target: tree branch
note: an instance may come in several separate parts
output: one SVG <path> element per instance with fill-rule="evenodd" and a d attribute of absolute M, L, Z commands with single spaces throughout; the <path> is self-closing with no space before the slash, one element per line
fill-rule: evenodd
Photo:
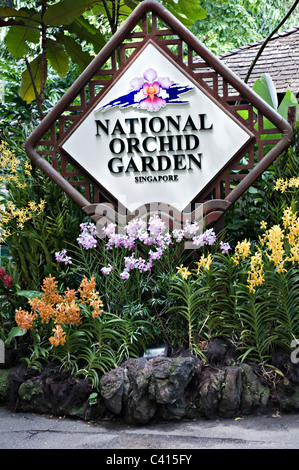
<path fill-rule="evenodd" d="M 256 56 L 252 62 L 247 74 L 244 80 L 245 83 L 247 83 L 254 67 L 256 64 L 263 51 L 272 37 L 280 28 L 282 26 L 292 13 L 298 4 L 299 0 L 296 0 L 295 2 L 288 12 L 277 26 L 268 36 L 263 43 Z"/>
<path fill-rule="evenodd" d="M 45 0 L 42 0 L 42 49 L 41 54 L 42 52 L 41 59 L 41 82 L 40 101 L 42 106 L 42 102 L 43 104 L 45 93 L 45 89 L 47 74 L 47 43 L 46 30 L 46 26 L 43 20 L 43 17 L 45 13 L 47 8 L 47 4 Z"/>
<path fill-rule="evenodd" d="M 116 26 L 116 29 L 118 24 L 119 18 L 120 4 L 120 0 L 117 0 L 117 5 L 116 18 L 115 22 Z"/>
<path fill-rule="evenodd" d="M 113 35 L 114 33 L 113 31 L 114 27 L 113 22 L 109 9 L 108 5 L 106 0 L 103 0 L 103 4 L 106 12 L 109 23 L 112 33 Z"/>
<path fill-rule="evenodd" d="M 0 27 L 4 27 L 13 25 L 20 26 L 25 26 L 25 25 L 24 21 L 20 20 L 16 20 L 12 19 L 4 20 L 1 18 L 0 19 Z"/>

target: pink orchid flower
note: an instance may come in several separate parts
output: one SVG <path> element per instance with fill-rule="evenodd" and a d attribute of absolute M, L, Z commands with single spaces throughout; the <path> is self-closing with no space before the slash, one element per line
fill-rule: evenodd
<path fill-rule="evenodd" d="M 130 85 L 134 90 L 138 91 L 142 89 L 143 93 L 140 97 L 139 102 L 139 107 L 143 109 L 147 109 L 149 111 L 156 111 L 165 106 L 166 104 L 166 100 L 159 96 L 162 90 L 170 88 L 170 87 L 174 82 L 167 77 L 163 78 L 157 78 L 157 72 L 153 69 L 149 68 L 143 75 L 143 78 L 136 77 L 131 81 Z M 144 95 L 147 98 L 143 98 Z"/>

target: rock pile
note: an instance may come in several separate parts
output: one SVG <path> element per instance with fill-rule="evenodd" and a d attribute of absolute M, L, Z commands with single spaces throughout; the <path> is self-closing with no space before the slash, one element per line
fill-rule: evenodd
<path fill-rule="evenodd" d="M 10 370 L 0 369 L 0 405 L 8 406 L 16 411 L 25 411 L 78 417 L 85 420 L 110 419 L 117 417 L 129 424 L 144 424 L 154 420 L 167 420 L 194 419 L 231 418 L 253 414 L 265 414 L 274 410 L 282 412 L 295 411 L 299 409 L 299 372 L 288 365 L 286 357 L 279 356 L 281 370 L 279 374 L 275 372 L 275 368 L 270 369 L 268 378 L 258 366 L 237 362 L 227 340 L 216 340 L 210 346 L 207 352 L 209 363 L 205 365 L 200 358 L 184 354 L 173 357 L 140 358 L 127 360 L 118 367 L 101 376 L 98 390 L 94 390 L 87 379 L 61 372 L 57 366 L 49 364 L 42 372 L 16 367 Z"/>

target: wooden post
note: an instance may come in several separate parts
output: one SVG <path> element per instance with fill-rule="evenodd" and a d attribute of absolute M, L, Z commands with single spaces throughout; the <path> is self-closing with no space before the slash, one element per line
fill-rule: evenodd
<path fill-rule="evenodd" d="M 288 107 L 288 114 L 287 116 L 288 122 L 291 126 L 295 137 L 296 129 L 296 119 L 297 107 L 295 106 L 292 106 Z"/>

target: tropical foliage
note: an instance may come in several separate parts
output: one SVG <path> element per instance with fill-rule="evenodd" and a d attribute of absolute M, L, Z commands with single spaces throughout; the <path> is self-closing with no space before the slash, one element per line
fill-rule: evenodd
<path fill-rule="evenodd" d="M 220 54 L 262 39 L 268 36 L 279 24 L 294 3 L 293 1 L 285 0 L 246 0 L 236 1 L 219 0 L 212 2 L 209 0 L 201 0 L 201 6 L 206 12 L 206 16 L 203 20 L 199 19 L 191 29 L 198 38 L 212 51 L 216 54 Z M 285 30 L 293 26 L 298 25 L 298 9 L 297 8 L 283 25 L 282 29 Z"/>
<path fill-rule="evenodd" d="M 0 147 L 1 154 L 0 163 L 1 181 L 5 186 L 6 190 L 2 195 L 2 207 L 0 227 L 0 234 L 1 244 L 5 243 L 9 247 L 10 253 L 19 269 L 19 274 L 22 281 L 28 288 L 38 289 L 44 276 L 53 269 L 53 262 L 51 252 L 60 250 L 65 241 L 73 241 L 79 230 L 78 225 L 82 215 L 80 209 L 50 180 L 31 164 L 23 149 L 17 146 L 14 150 L 3 141 Z"/>
<path fill-rule="evenodd" d="M 246 193 L 245 198 L 254 215 L 254 223 L 246 228 L 247 237 L 241 237 L 232 225 L 239 220 L 235 213 L 223 234 L 216 235 L 213 229 L 204 230 L 196 223 L 186 222 L 183 228 L 170 231 L 157 215 L 144 219 L 133 219 L 119 234 L 114 223 L 99 229 L 91 222 L 82 220 L 82 215 L 54 185 L 29 164 L 24 152 L 3 142 L 1 148 L 1 178 L 7 189 L 2 201 L 1 234 L 13 257 L 5 260 L 1 275 L 1 337 L 9 348 L 24 342 L 28 349 L 23 358 L 28 367 L 42 367 L 50 358 L 75 374 L 85 375 L 97 388 L 100 374 L 117 366 L 124 358 L 141 356 L 151 342 L 166 342 L 171 350 L 187 349 L 205 360 L 207 344 L 215 337 L 228 337 L 236 347 L 239 359 L 269 364 L 274 351 L 279 348 L 290 354 L 292 341 L 298 338 L 299 227 L 298 218 L 298 132 L 296 142 L 268 171 L 262 182 L 269 189 L 257 205 L 258 190 Z M 264 85 L 265 99 L 269 99 L 271 82 L 263 77 L 257 85 L 261 94 Z M 278 109 L 282 113 L 288 103 L 294 104 L 292 96 L 288 93 Z M 185 242 L 192 243 L 192 250 L 184 250 Z"/>
<path fill-rule="evenodd" d="M 22 74 L 22 80 L 19 92 L 22 99 L 28 103 L 36 99 L 40 118 L 44 117 L 43 104 L 49 64 L 60 77 L 65 77 L 70 67 L 70 60 L 77 65 L 79 71 L 83 71 L 105 44 L 107 39 L 99 27 L 107 18 L 110 28 L 110 34 L 114 34 L 118 27 L 120 22 L 127 18 L 139 2 L 131 1 L 118 1 L 114 0 L 110 2 L 90 0 L 62 0 L 55 2 L 49 2 L 45 0 L 27 1 L 22 2 L 22 8 L 0 7 L 0 27 L 8 29 L 5 37 L 5 41 L 8 51 L 14 59 L 23 59 L 26 67 Z M 205 11 L 201 8 L 199 3 L 192 0 L 166 0 L 162 3 L 187 26 L 191 26 L 194 21 L 205 16 Z"/>

